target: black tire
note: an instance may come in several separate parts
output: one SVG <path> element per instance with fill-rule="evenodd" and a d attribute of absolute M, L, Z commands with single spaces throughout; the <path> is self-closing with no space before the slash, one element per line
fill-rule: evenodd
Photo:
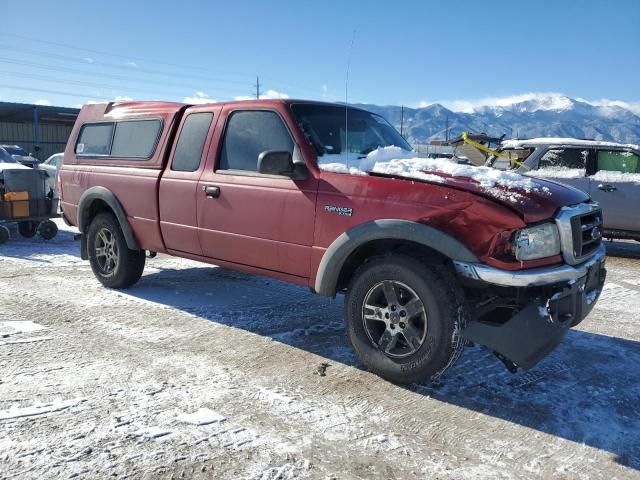
<path fill-rule="evenodd" d="M 18 223 L 18 231 L 22 237 L 27 238 L 32 238 L 38 231 L 38 223 L 33 221 L 24 221 Z"/>
<path fill-rule="evenodd" d="M 0 244 L 3 244 L 7 242 L 10 236 L 10 232 L 8 228 L 3 225 L 0 225 Z"/>
<path fill-rule="evenodd" d="M 92 220 L 89 226 L 86 238 L 89 259 L 94 275 L 103 285 L 109 288 L 128 288 L 137 282 L 142 275 L 145 264 L 145 250 L 133 250 L 129 249 L 119 224 L 115 216 L 109 213 L 101 213 Z"/>
<path fill-rule="evenodd" d="M 58 228 L 55 222 L 51 220 L 47 220 L 42 222 L 38 228 L 38 232 L 41 237 L 45 240 L 51 240 L 56 236 L 58 232 Z"/>
<path fill-rule="evenodd" d="M 374 373 L 395 383 L 408 384 L 436 379 L 457 360 L 464 346 L 461 332 L 466 320 L 463 294 L 454 277 L 444 268 L 431 267 L 404 255 L 395 254 L 372 259 L 357 270 L 350 283 L 345 299 L 345 312 L 348 338 L 363 364 Z M 381 304 L 386 303 L 387 289 L 389 282 L 394 286 L 393 290 L 397 296 L 398 313 L 391 312 L 392 304 L 380 310 L 364 308 L 365 301 L 376 304 L 372 299 L 378 288 L 382 288 Z M 393 348 L 386 353 L 382 350 L 392 344 L 381 339 L 386 335 L 387 339 L 397 337 Z M 402 300 L 404 293 L 406 298 L 418 297 L 419 302 Z M 413 332 L 423 332 L 417 335 L 403 336 L 411 328 Z M 387 314 L 380 311 L 392 313 L 392 320 L 382 320 Z M 421 313 L 412 315 L 410 310 L 415 310 L 417 304 Z M 382 332 L 377 342 L 375 328 Z M 402 324 L 402 312 L 409 320 Z M 407 341 L 413 337 L 413 347 Z M 397 321 L 394 327 L 390 324 Z"/>

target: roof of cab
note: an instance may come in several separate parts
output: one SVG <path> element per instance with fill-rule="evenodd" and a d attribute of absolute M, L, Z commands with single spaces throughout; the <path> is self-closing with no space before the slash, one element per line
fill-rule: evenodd
<path fill-rule="evenodd" d="M 255 107 L 272 107 L 283 104 L 287 105 L 296 104 L 308 104 L 332 106 L 344 106 L 340 104 L 310 100 L 288 99 L 261 99 L 259 100 L 238 100 L 205 104 L 190 104 L 174 102 L 154 101 L 134 101 L 102 103 L 90 104 L 83 106 L 83 117 L 98 117 L 102 116 L 108 118 L 123 118 L 142 115 L 160 115 L 173 114 L 184 108 L 193 107 L 202 107 L 208 105 L 220 106 L 225 105 Z"/>

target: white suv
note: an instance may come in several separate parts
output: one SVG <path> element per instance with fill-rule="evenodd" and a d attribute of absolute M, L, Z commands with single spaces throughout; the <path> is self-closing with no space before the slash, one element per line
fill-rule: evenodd
<path fill-rule="evenodd" d="M 501 143 L 501 150 L 519 161 L 511 162 L 506 158 L 492 156 L 487 161 L 487 165 L 502 169 L 514 169 L 520 173 L 552 180 L 575 187 L 589 194 L 602 207 L 604 220 L 604 236 L 608 238 L 633 239 L 640 241 L 640 145 L 563 138 L 538 138 L 526 140 L 508 140 Z"/>

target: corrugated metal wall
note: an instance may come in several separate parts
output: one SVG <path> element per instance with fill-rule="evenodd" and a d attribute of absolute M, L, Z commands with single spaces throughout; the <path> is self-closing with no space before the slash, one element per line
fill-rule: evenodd
<path fill-rule="evenodd" d="M 34 123 L 20 123 L 4 122 L 0 121 L 0 144 L 17 144 L 41 160 L 45 160 L 52 154 L 63 152 L 67 141 L 73 126 L 53 123 L 48 123 L 42 118 L 39 123 L 39 140 L 38 144 L 41 148 L 40 152 L 36 154 L 35 150 Z"/>

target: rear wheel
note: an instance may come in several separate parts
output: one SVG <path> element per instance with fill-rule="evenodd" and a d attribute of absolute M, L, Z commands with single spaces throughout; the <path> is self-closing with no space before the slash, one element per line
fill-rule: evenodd
<path fill-rule="evenodd" d="M 94 274 L 103 285 L 110 288 L 126 288 L 136 283 L 143 273 L 145 262 L 145 254 L 143 250 L 133 250 L 129 249 L 117 219 L 110 213 L 102 213 L 95 217 L 89 227 L 86 240 L 89 259 Z"/>
<path fill-rule="evenodd" d="M 56 236 L 58 232 L 58 228 L 55 222 L 51 220 L 46 220 L 39 225 L 38 231 L 41 237 L 46 240 L 51 240 Z"/>
<path fill-rule="evenodd" d="M 397 383 L 413 383 L 437 378 L 457 359 L 464 345 L 461 335 L 461 330 L 464 323 L 464 312 L 462 295 L 453 278 L 447 271 L 428 266 L 402 255 L 390 255 L 371 260 L 357 270 L 351 282 L 345 300 L 345 309 L 348 337 L 360 359 L 370 370 L 384 378 Z"/>
<path fill-rule="evenodd" d="M 27 238 L 32 238 L 37 233 L 38 229 L 38 223 L 33 221 L 24 221 L 18 223 L 18 231 L 22 237 Z"/>
<path fill-rule="evenodd" d="M 8 228 L 3 225 L 0 225 L 0 244 L 3 244 L 7 242 L 10 236 L 10 232 Z"/>

